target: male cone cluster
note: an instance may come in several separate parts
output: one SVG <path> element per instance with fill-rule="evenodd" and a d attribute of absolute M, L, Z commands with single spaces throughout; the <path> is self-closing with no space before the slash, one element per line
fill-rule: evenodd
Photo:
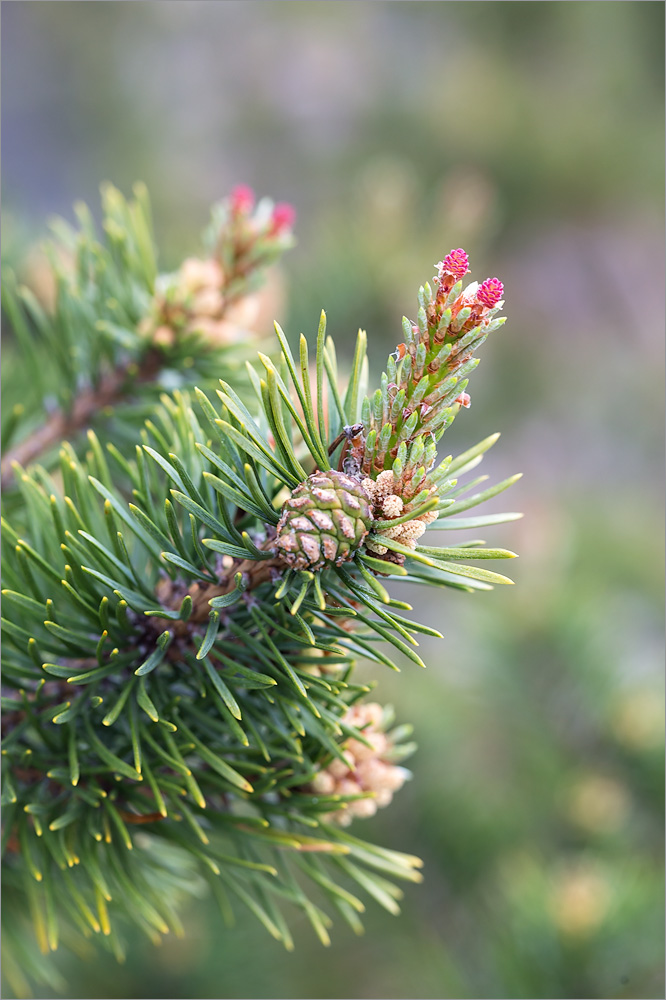
<path fill-rule="evenodd" d="M 373 554 L 383 556 L 390 550 L 381 541 L 382 536 L 398 541 L 410 549 L 415 549 L 418 540 L 425 532 L 428 525 L 438 518 L 437 512 L 427 511 L 416 518 L 407 520 L 397 525 L 392 525 L 390 520 L 398 518 L 407 513 L 409 509 L 399 494 L 402 488 L 401 482 L 397 481 L 392 470 L 384 470 L 375 481 L 368 478 L 363 480 L 362 484 L 371 498 L 376 520 L 374 528 L 376 537 L 367 540 L 366 546 Z M 429 486 L 430 494 L 435 495 L 436 486 Z M 404 557 L 394 558 L 394 560 L 404 564 Z"/>
<path fill-rule="evenodd" d="M 394 764 L 387 758 L 392 748 L 391 740 L 383 731 L 383 709 L 377 702 L 351 706 L 341 721 L 360 729 L 369 746 L 353 738 L 346 741 L 343 750 L 344 761 L 337 757 L 316 774 L 311 784 L 311 789 L 316 795 L 369 796 L 349 801 L 346 809 L 327 814 L 326 818 L 343 826 L 349 826 L 353 819 L 373 816 L 379 808 L 389 805 L 395 792 L 399 790 L 410 775 L 408 770 Z"/>

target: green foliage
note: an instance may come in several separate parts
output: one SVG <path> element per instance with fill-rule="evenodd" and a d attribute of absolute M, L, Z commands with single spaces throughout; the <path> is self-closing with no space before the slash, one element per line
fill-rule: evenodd
<path fill-rule="evenodd" d="M 131 447 L 163 390 L 209 383 L 225 372 L 240 380 L 252 337 L 228 342 L 221 325 L 232 306 L 262 285 L 266 271 L 293 242 L 289 231 L 271 232 L 271 200 L 237 210 L 230 198 L 215 206 L 203 240 L 208 256 L 205 260 L 189 258 L 175 275 L 159 275 L 147 190 L 138 183 L 129 201 L 112 185 L 102 186 L 102 240 L 98 236 L 91 212 L 83 203 L 75 206 L 78 230 L 61 220 L 53 222 L 54 240 L 45 247 L 54 288 L 54 303 L 43 302 L 10 271 L 3 278 L 2 304 L 21 364 L 31 373 L 26 399 L 3 410 L 3 487 L 12 486 L 12 463 L 23 464 L 56 454 L 61 439 L 76 439 L 91 425 L 107 440 Z M 202 305 L 201 291 L 209 301 Z"/>
<path fill-rule="evenodd" d="M 420 545 L 414 540 L 427 529 L 471 526 L 456 516 L 504 490 L 516 477 L 467 497 L 480 480 L 460 484 L 459 477 L 474 468 L 498 435 L 435 468 L 435 444 L 460 408 L 449 398 L 447 365 L 428 373 L 394 365 L 373 397 L 365 397 L 365 336 L 361 333 L 346 391 L 339 381 L 334 346 L 321 315 L 311 378 L 307 341 L 301 336 L 298 363 L 277 326 L 281 356 L 275 361 L 260 353 L 260 369 L 247 365 L 247 393 L 222 380 L 215 404 L 204 392 L 163 394 L 143 427 L 132 457 L 88 431 L 89 452 L 82 457 L 65 441 L 54 476 L 38 465 L 15 473 L 23 513 L 5 525 L 3 540 L 5 598 L 3 787 L 6 912 L 29 912 L 42 951 L 56 948 L 58 941 L 96 934 L 120 957 L 127 927 L 140 928 L 150 940 L 179 929 L 178 907 L 183 897 L 209 884 L 227 920 L 238 902 L 249 908 L 275 938 L 293 947 L 284 907 L 302 910 L 322 942 L 328 944 L 332 910 L 359 933 L 362 895 L 397 913 L 397 879 L 419 881 L 420 860 L 361 840 L 340 825 L 355 801 L 375 795 L 370 787 L 327 794 L 315 782 L 337 760 L 345 769 L 348 740 L 375 753 L 370 730 L 349 720 L 371 687 L 353 682 L 353 665 L 358 657 L 398 669 L 388 652 L 423 666 L 414 632 L 439 637 L 434 629 L 403 616 L 412 607 L 390 595 L 393 580 L 468 590 L 487 589 L 509 579 L 467 562 L 514 555 L 476 542 L 447 546 Z M 373 515 L 342 556 L 303 570 L 279 547 L 281 511 L 326 469 L 336 482 L 350 482 Z M 433 428 L 404 417 L 402 402 L 411 402 L 437 392 L 447 417 Z M 472 335 L 464 330 L 464 314 L 449 336 L 468 354 L 497 323 L 480 305 Z M 137 238 L 112 237 L 127 250 L 119 264 L 138 283 L 152 273 Z M 371 445 L 370 411 L 393 414 L 381 456 Z M 387 761 L 408 755 L 405 726 L 387 735 Z M 516 518 L 508 514 L 471 519 L 474 526 Z M 395 505 L 404 513 L 386 516 L 386 496 Z M 406 387 L 396 408 L 394 391 L 401 378 Z M 126 208 L 128 227 L 140 210 Z M 145 317 L 145 298 L 132 316 Z"/>

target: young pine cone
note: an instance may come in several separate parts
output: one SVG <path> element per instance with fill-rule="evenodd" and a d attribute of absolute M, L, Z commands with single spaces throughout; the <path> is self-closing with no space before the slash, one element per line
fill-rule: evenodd
<path fill-rule="evenodd" d="M 352 557 L 371 528 L 373 517 L 369 498 L 362 485 L 342 472 L 330 470 L 325 472 L 316 472 L 296 488 L 284 505 L 277 529 L 276 547 L 280 556 L 290 567 L 300 570 L 316 570 L 331 564 L 339 565 Z"/>

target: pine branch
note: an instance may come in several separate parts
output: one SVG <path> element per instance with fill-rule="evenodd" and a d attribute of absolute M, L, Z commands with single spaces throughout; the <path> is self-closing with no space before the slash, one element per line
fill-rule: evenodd
<path fill-rule="evenodd" d="M 187 889 L 207 882 L 227 914 L 233 902 L 244 904 L 287 949 L 294 945 L 280 905 L 285 899 L 302 910 L 322 943 L 328 943 L 332 910 L 359 932 L 360 891 L 395 913 L 400 892 L 390 879 L 420 880 L 418 859 L 362 841 L 346 829 L 349 823 L 386 806 L 408 776 L 401 763 L 411 751 L 408 726 L 393 727 L 393 712 L 366 700 L 370 688 L 352 681 L 357 657 L 398 669 L 384 647 L 421 666 L 416 635 L 440 633 L 402 614 L 413 609 L 390 594 L 396 580 L 472 591 L 511 581 L 472 563 L 514 555 L 479 543 L 442 546 L 417 544 L 428 528 L 476 526 L 516 517 L 452 518 L 504 490 L 514 478 L 469 496 L 459 478 L 474 468 L 498 435 L 435 467 L 437 441 L 465 401 L 450 399 L 470 349 L 496 327 L 493 282 L 462 291 L 442 263 L 436 293 L 422 292 L 424 318 L 388 365 L 379 390 L 366 398 L 365 336 L 360 335 L 348 385 L 338 381 L 334 347 L 320 318 L 311 380 L 308 343 L 301 337 L 297 361 L 279 326 L 280 360 L 259 354 L 259 367 L 248 366 L 246 392 L 224 380 L 215 405 L 205 392 L 164 394 L 142 429 L 133 459 L 89 433 L 90 452 L 82 459 L 68 442 L 60 450 L 59 483 L 38 465 L 16 476 L 22 504 L 3 531 L 5 660 L 3 801 L 5 886 L 16 906 L 29 910 L 41 950 L 56 948 L 61 925 L 100 936 L 120 956 L 123 948 L 118 925 L 128 921 L 153 939 L 178 925 L 178 908 Z M 178 281 L 162 289 L 149 322 L 152 334 L 169 324 L 175 343 L 190 335 L 190 302 Z M 254 217 L 269 231 L 286 213 L 259 205 Z M 231 221 L 236 240 L 248 194 L 240 191 Z"/>

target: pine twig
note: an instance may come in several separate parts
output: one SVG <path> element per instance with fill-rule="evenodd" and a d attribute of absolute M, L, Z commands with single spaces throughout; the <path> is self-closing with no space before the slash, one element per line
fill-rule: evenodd
<path fill-rule="evenodd" d="M 26 438 L 10 449 L 1 458 L 1 485 L 3 490 L 10 488 L 14 480 L 14 464 L 24 467 L 36 460 L 51 448 L 76 435 L 87 427 L 94 415 L 105 408 L 118 403 L 125 396 L 125 386 L 130 375 L 129 366 L 124 364 L 105 374 L 96 387 L 87 388 L 77 396 L 70 412 L 55 411 L 47 421 Z M 159 367 L 160 359 L 159 353 L 153 350 L 148 352 L 134 381 L 147 382 L 153 379 Z"/>

